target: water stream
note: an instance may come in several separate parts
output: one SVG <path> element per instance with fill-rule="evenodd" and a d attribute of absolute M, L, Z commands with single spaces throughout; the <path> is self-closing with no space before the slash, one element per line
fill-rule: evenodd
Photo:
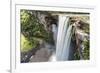
<path fill-rule="evenodd" d="M 69 25 L 68 21 L 69 23 L 69 17 L 67 16 L 60 15 L 59 17 L 59 21 L 58 34 L 57 40 L 56 51 L 56 57 L 57 61 L 61 61 L 68 60 L 70 47 L 71 40 L 72 32 L 71 33 L 72 29 L 72 25 Z"/>

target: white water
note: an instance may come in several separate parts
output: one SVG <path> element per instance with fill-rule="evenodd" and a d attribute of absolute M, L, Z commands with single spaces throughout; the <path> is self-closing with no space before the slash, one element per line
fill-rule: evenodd
<path fill-rule="evenodd" d="M 49 61 L 55 62 L 56 61 L 56 57 L 55 53 L 53 53 L 50 58 Z"/>
<path fill-rule="evenodd" d="M 70 47 L 69 49 L 70 45 L 72 33 L 71 30 L 72 30 L 72 26 L 71 24 L 68 28 L 67 32 L 66 33 L 64 43 L 62 53 L 61 59 L 64 60 L 68 60 L 69 54 Z"/>
<path fill-rule="evenodd" d="M 57 40 L 56 51 L 56 58 L 59 62 L 60 61 L 68 60 L 69 52 L 69 48 L 71 39 L 71 35 L 72 25 L 69 26 L 68 21 L 69 21 L 69 17 L 67 16 L 60 15 L 59 17 L 59 21 L 58 34 Z"/>
<path fill-rule="evenodd" d="M 57 36 L 58 28 L 55 24 L 52 24 L 52 28 L 53 36 L 55 44 L 56 44 L 57 40 Z"/>

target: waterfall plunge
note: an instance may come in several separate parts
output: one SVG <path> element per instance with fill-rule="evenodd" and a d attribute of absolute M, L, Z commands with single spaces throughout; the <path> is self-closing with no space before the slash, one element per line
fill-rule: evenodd
<path fill-rule="evenodd" d="M 69 54 L 69 53 L 70 47 L 69 49 L 70 45 L 72 33 L 71 31 L 72 29 L 72 25 L 70 25 L 68 24 L 69 18 L 68 16 L 59 15 L 59 21 L 58 34 L 56 48 L 56 55 L 57 61 L 61 61 L 68 60 Z"/>

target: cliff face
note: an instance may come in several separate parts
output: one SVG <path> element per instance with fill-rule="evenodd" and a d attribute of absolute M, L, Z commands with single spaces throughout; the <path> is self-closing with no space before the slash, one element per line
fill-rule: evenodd
<path fill-rule="evenodd" d="M 88 54 L 90 54 L 89 50 L 90 50 L 89 44 L 90 40 L 90 33 L 89 29 L 90 31 L 89 27 L 90 23 L 89 22 L 89 18 L 87 17 L 86 16 L 84 20 L 83 18 L 85 17 L 81 17 L 76 20 L 74 21 L 76 21 L 74 25 L 75 31 L 75 37 L 77 49 L 75 53 L 75 59 L 87 59 L 85 60 L 90 59 L 90 55 Z M 85 19 L 86 19 L 86 20 L 85 21 Z"/>

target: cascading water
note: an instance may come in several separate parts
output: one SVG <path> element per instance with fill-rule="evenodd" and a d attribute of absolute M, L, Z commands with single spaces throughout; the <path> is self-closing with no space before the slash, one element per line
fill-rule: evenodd
<path fill-rule="evenodd" d="M 64 43 L 62 53 L 61 59 L 64 60 L 68 60 L 70 47 L 71 39 L 72 34 L 71 29 L 72 31 L 72 26 L 71 24 L 68 28 L 67 32 L 66 33 Z"/>
<path fill-rule="evenodd" d="M 57 37 L 58 27 L 55 25 L 57 24 L 52 24 L 52 28 L 53 36 L 55 44 L 55 46 L 57 41 Z"/>
<path fill-rule="evenodd" d="M 68 21 L 69 23 L 69 17 L 67 16 L 59 15 L 59 21 L 58 34 L 56 48 L 56 57 L 57 61 L 61 61 L 68 60 L 69 54 L 69 52 L 70 48 L 69 50 L 70 46 L 70 45 L 72 33 L 71 30 L 72 32 L 72 25 L 69 25 Z"/>
<path fill-rule="evenodd" d="M 50 61 L 56 61 L 56 57 L 55 52 L 57 39 L 57 35 L 58 29 L 56 25 L 57 24 L 52 24 L 52 29 L 54 42 L 55 42 L 55 47 L 54 45 L 52 56 L 50 57 Z"/>

